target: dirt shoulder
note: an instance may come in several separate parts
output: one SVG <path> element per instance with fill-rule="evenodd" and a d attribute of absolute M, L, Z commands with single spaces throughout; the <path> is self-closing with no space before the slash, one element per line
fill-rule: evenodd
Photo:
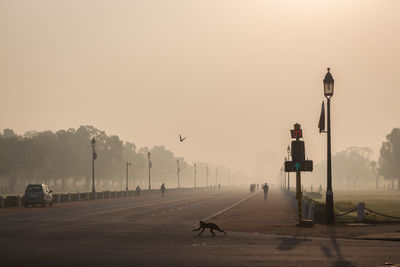
<path fill-rule="evenodd" d="M 210 220 L 220 225 L 223 229 L 227 231 L 248 232 L 264 234 L 291 235 L 295 236 L 318 237 L 353 238 L 369 238 L 373 239 L 381 237 L 389 237 L 400 238 L 400 224 L 381 224 L 359 225 L 355 224 L 351 225 L 330 225 L 316 224 L 310 228 L 304 228 L 296 227 L 297 219 L 296 214 L 285 195 L 280 190 L 270 190 L 266 202 L 262 193 L 260 193 L 230 210 Z"/>

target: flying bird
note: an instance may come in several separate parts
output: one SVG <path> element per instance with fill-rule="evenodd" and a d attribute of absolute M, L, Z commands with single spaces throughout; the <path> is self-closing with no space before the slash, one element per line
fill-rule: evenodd
<path fill-rule="evenodd" d="M 187 138 L 185 137 L 181 138 L 183 137 L 180 135 L 179 136 L 180 142 L 182 142 Z"/>

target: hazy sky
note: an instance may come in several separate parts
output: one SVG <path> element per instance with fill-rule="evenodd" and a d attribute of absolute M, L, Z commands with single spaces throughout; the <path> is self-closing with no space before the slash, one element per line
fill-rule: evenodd
<path fill-rule="evenodd" d="M 0 129 L 11 128 L 20 134 L 30 130 L 56 130 L 91 125 L 136 143 L 138 147 L 162 144 L 190 162 L 198 160 L 223 164 L 253 174 L 256 156 L 267 149 L 283 160 L 290 138 L 289 131 L 295 122 L 300 122 L 304 132 L 307 156 L 317 162 L 326 158 L 326 135 L 319 135 L 317 126 L 323 95 L 322 81 L 327 67 L 331 67 L 335 83 L 335 93 L 332 99 L 332 148 L 334 153 L 350 146 L 368 146 L 375 150 L 377 156 L 380 145 L 392 128 L 400 126 L 400 14 L 400 1 L 332 0 L 220 1 L 216 0 L 102 1 L 98 0 L 34 1 L 0 1 Z M 178 141 L 179 132 L 188 136 L 184 144 Z"/>

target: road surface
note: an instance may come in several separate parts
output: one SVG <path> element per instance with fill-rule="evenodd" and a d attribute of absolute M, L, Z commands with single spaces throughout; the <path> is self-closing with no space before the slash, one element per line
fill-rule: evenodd
<path fill-rule="evenodd" d="M 164 198 L 159 194 L 118 199 L 90 201 L 79 203 L 69 203 L 56 205 L 52 208 L 28 208 L 19 213 L 0 214 L 0 266 L 379 266 L 388 261 L 400 263 L 400 243 L 396 242 L 351 240 L 331 238 L 308 238 L 290 235 L 271 235 L 250 233 L 228 232 L 228 238 L 219 232 L 214 238 L 206 230 L 201 238 L 191 231 L 199 220 L 219 211 L 248 196 L 248 189 L 226 191 L 214 189 L 182 192 L 167 192 Z"/>

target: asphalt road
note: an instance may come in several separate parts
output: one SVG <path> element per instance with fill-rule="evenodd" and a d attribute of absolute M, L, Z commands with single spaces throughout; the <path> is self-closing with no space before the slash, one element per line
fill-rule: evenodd
<path fill-rule="evenodd" d="M 227 191 L 221 190 L 202 190 L 187 192 L 167 193 L 164 198 L 157 194 L 147 196 L 64 204 L 56 205 L 52 208 L 29 208 L 17 213 L 0 214 L 0 266 L 377 266 L 389 261 L 400 263 L 400 246 L 399 242 L 349 240 L 332 238 L 305 238 L 292 236 L 229 232 L 227 237 L 219 233 L 213 238 L 206 230 L 201 238 L 191 231 L 199 220 L 227 207 L 249 195 L 248 189 Z"/>

